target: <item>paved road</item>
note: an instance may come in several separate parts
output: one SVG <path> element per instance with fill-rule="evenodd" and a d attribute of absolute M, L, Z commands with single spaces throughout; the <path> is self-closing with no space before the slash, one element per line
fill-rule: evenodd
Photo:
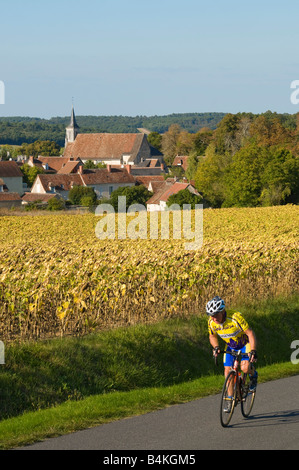
<path fill-rule="evenodd" d="M 235 411 L 229 428 L 222 428 L 219 421 L 219 405 L 220 395 L 212 396 L 184 404 L 172 406 L 165 409 L 143 415 L 114 422 L 64 436 L 47 440 L 24 448 L 30 450 L 173 450 L 187 450 L 264 449 L 268 450 L 277 449 L 299 450 L 299 375 L 287 378 L 258 385 L 258 391 L 251 418 L 243 419 L 239 405 Z"/>

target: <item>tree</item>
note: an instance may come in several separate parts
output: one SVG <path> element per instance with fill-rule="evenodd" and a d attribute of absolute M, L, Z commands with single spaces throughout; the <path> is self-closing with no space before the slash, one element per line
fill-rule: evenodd
<path fill-rule="evenodd" d="M 290 129 L 286 129 L 281 123 L 277 116 L 273 115 L 270 113 L 266 113 L 255 118 L 252 123 L 250 129 L 250 133 L 255 142 L 259 145 L 262 146 L 285 145 L 290 143 L 292 139 L 292 133 Z"/>
<path fill-rule="evenodd" d="M 70 190 L 69 195 L 69 199 L 73 205 L 83 205 L 82 202 L 82 198 L 86 205 L 87 200 L 84 198 L 88 197 L 91 204 L 92 205 L 96 204 L 97 200 L 97 197 L 95 192 L 93 188 L 92 187 L 82 186 L 75 186 Z"/>
<path fill-rule="evenodd" d="M 263 189 L 261 193 L 260 200 L 262 205 L 278 205 L 287 202 L 299 202 L 299 160 L 287 149 L 273 147 L 269 149 L 267 161 L 261 179 Z"/>
<path fill-rule="evenodd" d="M 176 147 L 176 154 L 181 155 L 188 155 L 192 151 L 194 138 L 192 134 L 188 133 L 186 130 L 182 130 L 179 134 L 177 138 Z"/>
<path fill-rule="evenodd" d="M 162 136 L 160 133 L 156 132 L 152 132 L 148 135 L 147 139 L 150 145 L 159 150 L 160 152 L 162 148 Z"/>
<path fill-rule="evenodd" d="M 206 151 L 206 157 L 199 157 L 199 160 L 195 177 L 195 187 L 209 203 L 213 207 L 221 207 L 225 199 L 225 172 L 230 163 L 230 154 L 224 155 L 216 153 L 215 144 L 210 144 Z"/>
<path fill-rule="evenodd" d="M 171 165 L 173 166 L 168 167 L 169 174 L 168 172 L 167 177 L 175 177 L 180 178 L 184 176 L 185 172 L 183 167 L 181 166 L 175 165 Z"/>
<path fill-rule="evenodd" d="M 234 156 L 226 176 L 226 198 L 223 205 L 227 207 L 232 206 L 243 206 L 274 205 L 283 204 L 287 202 L 298 202 L 299 198 L 299 160 L 287 149 L 274 146 L 268 147 L 259 146 L 255 144 L 251 144 L 238 151 Z"/>
<path fill-rule="evenodd" d="M 11 158 L 16 158 L 17 156 L 17 150 L 13 147 L 9 145 L 4 145 L 0 147 L 0 160 L 8 160 Z"/>
<path fill-rule="evenodd" d="M 88 169 L 105 168 L 106 168 L 106 164 L 101 162 L 96 164 L 91 160 L 89 160 L 84 163 L 84 168 Z"/>
<path fill-rule="evenodd" d="M 21 155 L 32 156 L 37 157 L 38 155 L 45 156 L 56 156 L 60 155 L 61 148 L 60 147 L 56 142 L 52 141 L 35 141 L 34 143 L 28 144 L 25 143 L 21 145 L 20 150 Z"/>
<path fill-rule="evenodd" d="M 61 198 L 57 199 L 58 198 L 54 197 L 49 200 L 47 205 L 47 209 L 51 211 L 62 210 L 65 208 L 65 204 L 64 202 Z"/>
<path fill-rule="evenodd" d="M 188 180 L 190 181 L 195 179 L 196 173 L 197 171 L 199 158 L 195 152 L 192 152 L 188 158 L 188 162 L 186 172 L 185 170 L 185 174 Z"/>
<path fill-rule="evenodd" d="M 213 131 L 206 127 L 200 130 L 200 131 L 196 133 L 193 139 L 193 150 L 196 154 L 201 156 L 204 155 L 207 148 L 211 142 L 213 137 Z"/>
<path fill-rule="evenodd" d="M 229 113 L 222 120 L 217 127 L 214 136 L 215 148 L 217 153 L 224 154 L 228 151 L 229 152 L 234 153 L 236 150 L 236 134 L 238 130 L 238 125 L 240 120 L 240 116 Z"/>
<path fill-rule="evenodd" d="M 32 187 L 37 175 L 39 174 L 43 174 L 44 172 L 44 170 L 40 168 L 34 166 L 32 167 L 27 164 L 23 164 L 20 168 L 23 174 L 24 180 L 28 187 Z"/>
<path fill-rule="evenodd" d="M 118 196 L 126 196 L 126 209 L 127 211 L 130 205 L 136 204 L 140 204 L 146 206 L 146 203 L 150 198 L 153 194 L 152 192 L 148 191 L 146 187 L 142 185 L 138 186 L 126 187 L 121 187 L 116 190 L 112 192 L 111 197 L 109 202 L 113 207 L 116 212 L 118 209 Z"/>
<path fill-rule="evenodd" d="M 195 209 L 195 204 L 202 204 L 202 197 L 192 193 L 187 189 L 183 189 L 177 193 L 170 196 L 167 201 L 167 206 L 169 207 L 173 204 L 178 204 L 182 209 L 184 204 L 189 204 L 191 207 L 191 209 Z"/>
<path fill-rule="evenodd" d="M 173 159 L 177 154 L 177 144 L 179 136 L 181 132 L 181 129 L 179 125 L 175 124 L 174 124 L 169 127 L 168 131 L 163 134 L 162 141 L 162 153 L 164 154 L 166 163 L 172 164 L 170 163 L 174 160 Z"/>
<path fill-rule="evenodd" d="M 233 159 L 226 176 L 226 191 L 225 206 L 252 207 L 259 205 L 259 200 L 262 189 L 262 176 L 267 158 L 267 150 L 254 144 L 252 144 L 239 150 L 233 157 Z"/>

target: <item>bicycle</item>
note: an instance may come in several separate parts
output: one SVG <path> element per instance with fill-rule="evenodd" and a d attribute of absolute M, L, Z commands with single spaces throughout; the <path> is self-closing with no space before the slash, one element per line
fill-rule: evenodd
<path fill-rule="evenodd" d="M 240 372 L 240 363 L 243 356 L 248 357 L 248 354 L 244 354 L 240 352 L 230 351 L 230 354 L 235 357 L 231 370 L 225 380 L 221 396 L 220 413 L 220 419 L 222 427 L 227 427 L 230 422 L 234 412 L 234 410 L 238 403 L 241 403 L 241 410 L 243 417 L 248 418 L 252 410 L 256 394 L 256 390 L 250 391 L 249 387 L 250 383 L 250 379 L 247 373 Z M 217 365 L 217 357 L 215 357 L 215 364 Z M 220 351 L 220 353 L 225 353 L 225 351 Z"/>

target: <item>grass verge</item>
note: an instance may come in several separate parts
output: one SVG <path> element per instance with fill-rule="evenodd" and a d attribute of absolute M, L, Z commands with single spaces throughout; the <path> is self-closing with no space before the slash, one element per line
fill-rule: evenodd
<path fill-rule="evenodd" d="M 0 422 L 0 429 L 1 441 L 0 448 L 4 450 L 26 445 L 49 438 L 58 436 L 117 420 L 158 410 L 173 405 L 187 402 L 220 392 L 223 384 L 223 377 L 218 375 L 201 378 L 193 381 L 166 387 L 138 389 L 127 392 L 115 392 L 108 394 L 91 396 L 81 401 L 69 401 L 55 407 L 34 412 L 28 412 L 20 416 Z M 292 375 L 298 374 L 298 366 L 288 363 L 281 363 L 259 369 L 259 383 Z"/>
<path fill-rule="evenodd" d="M 0 442 L 0 449 L 7 449 L 118 419 L 148 412 L 219 392 L 223 383 L 222 367 L 215 368 L 211 356 L 211 350 L 208 342 L 206 318 L 197 316 L 183 319 L 173 319 L 153 325 L 141 325 L 102 332 L 81 338 L 67 338 L 13 345 L 8 346 L 5 351 L 6 363 L 0 370 Z M 299 296 L 286 299 L 280 298 L 270 301 L 238 306 L 255 331 L 258 339 L 258 365 L 260 382 L 298 373 L 298 366 L 290 363 L 291 341 L 299 339 Z"/>

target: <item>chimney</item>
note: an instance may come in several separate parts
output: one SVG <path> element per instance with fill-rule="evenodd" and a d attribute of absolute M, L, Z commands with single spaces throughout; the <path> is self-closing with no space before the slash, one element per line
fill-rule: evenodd
<path fill-rule="evenodd" d="M 78 169 L 78 173 L 81 174 L 83 174 L 83 165 L 79 165 Z"/>
<path fill-rule="evenodd" d="M 34 162 L 34 157 L 33 156 L 29 156 L 29 162 L 33 164 Z"/>
<path fill-rule="evenodd" d="M 111 173 L 111 165 L 109 164 L 106 165 L 108 173 Z"/>
<path fill-rule="evenodd" d="M 130 164 L 126 164 L 125 167 L 128 173 L 131 174 L 131 165 Z"/>

